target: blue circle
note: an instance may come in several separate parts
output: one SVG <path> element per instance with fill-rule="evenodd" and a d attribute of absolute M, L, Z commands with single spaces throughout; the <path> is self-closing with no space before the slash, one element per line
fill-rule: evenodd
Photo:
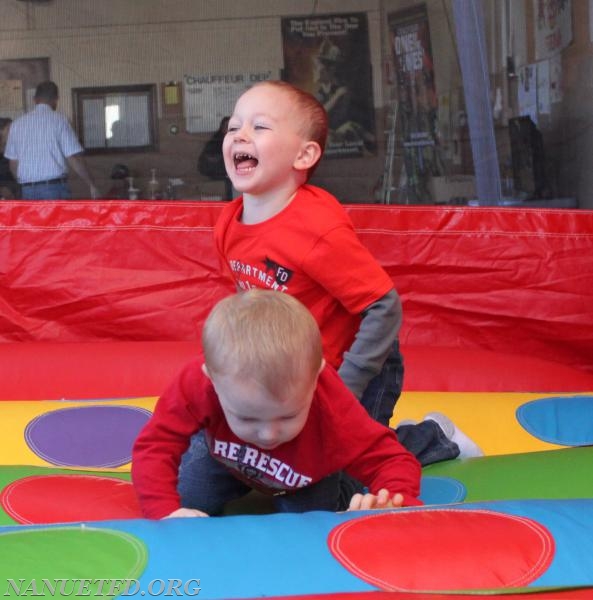
<path fill-rule="evenodd" d="M 538 399 L 521 405 L 516 412 L 516 417 L 523 428 L 534 437 L 546 442 L 567 446 L 580 446 L 593 444 L 593 396 L 579 395 Z"/>
<path fill-rule="evenodd" d="M 421 481 L 421 487 L 420 498 L 426 505 L 441 504 L 449 504 L 463 501 L 467 495 L 467 490 L 464 484 L 458 480 L 450 477 L 422 476 Z"/>

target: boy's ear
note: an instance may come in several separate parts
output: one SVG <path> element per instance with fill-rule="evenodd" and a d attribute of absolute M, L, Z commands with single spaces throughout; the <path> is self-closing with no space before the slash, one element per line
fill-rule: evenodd
<path fill-rule="evenodd" d="M 320 374 L 326 365 L 326 360 L 323 358 L 322 358 L 320 367 L 318 372 L 318 376 Z"/>
<path fill-rule="evenodd" d="M 306 141 L 302 146 L 294 162 L 293 167 L 298 170 L 308 170 L 316 164 L 321 157 L 322 153 L 320 145 L 314 141 Z"/>
<path fill-rule="evenodd" d="M 203 363 L 201 367 L 202 371 L 204 374 L 208 379 L 211 379 L 210 375 L 208 371 L 207 367 L 205 363 Z"/>

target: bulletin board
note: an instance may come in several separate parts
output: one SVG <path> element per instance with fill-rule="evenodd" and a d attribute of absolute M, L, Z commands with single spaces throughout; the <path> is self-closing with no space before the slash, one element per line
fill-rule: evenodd
<path fill-rule="evenodd" d="M 207 74 L 185 75 L 183 79 L 183 89 L 187 132 L 191 133 L 212 132 L 216 131 L 223 117 L 231 115 L 236 101 L 243 92 L 257 82 L 280 78 L 278 72 L 268 70 L 260 72 L 233 72 Z"/>
<path fill-rule="evenodd" d="M 22 81 L 18 79 L 9 79 L 5 80 L 0 80 L 0 114 L 9 116 L 12 118 L 21 112 L 23 107 L 23 88 Z"/>
<path fill-rule="evenodd" d="M 38 84 L 50 78 L 50 71 L 49 58 L 28 58 L 24 59 L 16 59 L 0 60 L 0 116 L 4 117 L 15 118 L 32 108 L 34 91 Z"/>

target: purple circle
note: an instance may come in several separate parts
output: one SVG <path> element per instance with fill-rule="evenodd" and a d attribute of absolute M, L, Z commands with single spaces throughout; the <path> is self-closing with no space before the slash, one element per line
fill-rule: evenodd
<path fill-rule="evenodd" d="M 91 406 L 60 409 L 39 415 L 28 424 L 25 430 L 25 439 L 29 447 L 37 456 L 54 465 L 101 468 L 117 467 L 130 462 L 133 443 L 141 429 L 151 416 L 150 412 L 142 408 L 125 406 Z"/>

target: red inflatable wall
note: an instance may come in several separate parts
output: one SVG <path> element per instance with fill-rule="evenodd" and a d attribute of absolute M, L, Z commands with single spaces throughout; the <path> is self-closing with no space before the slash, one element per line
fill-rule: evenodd
<path fill-rule="evenodd" d="M 552 360 L 593 373 L 593 211 L 378 206 L 374 205 L 351 205 L 347 208 L 362 239 L 391 275 L 403 299 L 405 316 L 401 337 L 404 345 L 480 349 Z M 222 207 L 221 203 L 171 202 L 0 202 L 0 342 L 163 341 L 197 341 L 200 324 L 215 301 L 232 290 L 219 276 L 212 241 L 212 227 Z"/>

